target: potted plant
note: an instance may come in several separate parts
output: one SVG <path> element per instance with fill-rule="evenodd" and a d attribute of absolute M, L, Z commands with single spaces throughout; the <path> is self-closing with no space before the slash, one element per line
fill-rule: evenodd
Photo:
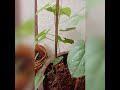
<path fill-rule="evenodd" d="M 85 61 L 84 57 L 85 51 L 85 42 L 82 40 L 80 40 L 76 42 L 74 42 L 74 40 L 63 37 L 63 39 L 59 34 L 58 36 L 58 31 L 64 32 L 67 31 L 75 30 L 76 27 L 71 26 L 61 30 L 61 29 L 58 28 L 59 22 L 59 18 L 61 15 L 65 15 L 69 17 L 70 17 L 71 13 L 71 9 L 68 7 L 64 7 L 64 8 L 60 6 L 59 1 L 60 0 L 56 0 L 56 4 L 51 6 L 51 3 L 46 4 L 44 7 L 39 10 L 38 11 L 36 14 L 43 10 L 48 10 L 46 11 L 52 12 L 55 17 L 55 35 L 52 35 L 55 37 L 55 41 L 53 40 L 55 43 L 55 54 L 52 59 L 48 60 L 37 74 L 36 73 L 35 80 L 35 90 L 39 89 L 40 90 L 64 90 L 62 89 L 71 90 L 85 90 L 85 78 L 84 74 L 85 70 Z M 58 48 L 59 42 L 66 43 L 67 43 L 74 44 L 69 52 L 62 52 L 58 53 Z M 39 33 L 36 37 L 36 41 L 40 41 L 47 38 L 47 39 L 51 40 L 51 39 L 50 39 L 46 37 L 49 33 L 50 29 L 47 29 Z"/>

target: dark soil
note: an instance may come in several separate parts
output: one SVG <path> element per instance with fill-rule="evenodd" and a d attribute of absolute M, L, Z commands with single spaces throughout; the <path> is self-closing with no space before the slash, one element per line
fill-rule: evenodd
<path fill-rule="evenodd" d="M 35 51 L 35 56 L 38 52 L 39 53 L 36 59 L 37 60 L 38 60 L 42 59 L 45 54 L 43 51 L 39 52 Z"/>
<path fill-rule="evenodd" d="M 70 75 L 66 60 L 67 58 L 67 54 L 63 55 L 64 57 L 63 62 L 62 60 L 59 64 L 55 65 L 54 69 L 53 67 L 54 71 L 54 74 L 53 74 L 48 71 L 52 69 L 51 65 L 52 67 L 52 65 L 51 63 L 45 71 L 45 74 L 46 76 L 44 80 L 44 84 L 43 82 L 44 86 L 44 90 L 74 90 L 75 84 L 76 79 L 71 77 L 71 75 Z M 78 86 L 77 90 L 85 90 L 85 76 L 81 77 L 80 76 Z"/>

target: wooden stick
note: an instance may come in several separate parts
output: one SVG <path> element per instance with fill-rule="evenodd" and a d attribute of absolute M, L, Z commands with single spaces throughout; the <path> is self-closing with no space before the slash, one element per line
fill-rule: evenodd
<path fill-rule="evenodd" d="M 56 0 L 56 16 L 55 29 L 55 56 L 57 59 L 57 49 L 58 37 L 58 30 L 59 18 L 59 0 Z"/>
<path fill-rule="evenodd" d="M 38 33 L 38 15 L 36 14 L 37 10 L 37 0 L 35 0 L 35 37 Z"/>

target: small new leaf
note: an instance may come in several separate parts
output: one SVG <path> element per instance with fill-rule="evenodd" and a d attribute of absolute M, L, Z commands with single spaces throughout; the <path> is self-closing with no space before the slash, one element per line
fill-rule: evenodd
<path fill-rule="evenodd" d="M 45 39 L 47 34 L 50 29 L 49 30 L 45 30 L 39 33 L 35 38 L 36 42 L 40 42 L 41 40 Z"/>
<path fill-rule="evenodd" d="M 73 44 L 74 42 L 72 39 L 64 38 L 64 43 L 68 43 Z"/>
<path fill-rule="evenodd" d="M 56 15 L 56 4 L 52 7 L 54 11 L 54 15 Z M 59 4 L 59 15 L 63 14 L 61 13 L 60 13 L 62 8 Z"/>
<path fill-rule="evenodd" d="M 62 9 L 62 13 L 68 16 L 69 18 L 71 14 L 71 9 L 68 7 Z"/>
<path fill-rule="evenodd" d="M 44 35 L 46 30 L 44 30 L 38 34 L 35 38 L 35 40 L 36 40 L 42 36 Z"/>
<path fill-rule="evenodd" d="M 48 7 L 49 5 L 49 3 L 47 4 L 38 10 L 36 13 L 37 14 Z"/>
<path fill-rule="evenodd" d="M 48 10 L 46 11 L 53 12 L 54 14 L 54 9 L 51 7 L 49 7 L 45 9 Z"/>
<path fill-rule="evenodd" d="M 45 34 L 40 37 L 41 38 L 37 40 L 36 39 L 37 43 L 41 41 L 46 38 L 46 34 Z"/>
<path fill-rule="evenodd" d="M 60 63 L 60 62 L 63 58 L 63 56 L 61 56 L 57 58 L 54 58 L 54 60 L 52 60 L 51 64 L 52 62 L 54 66 L 55 65 L 59 63 Z"/>
<path fill-rule="evenodd" d="M 74 42 L 74 40 L 62 37 L 64 38 L 62 39 L 59 35 L 58 38 L 59 42 L 68 43 L 73 44 Z"/>
<path fill-rule="evenodd" d="M 71 27 L 69 28 L 59 30 L 63 32 L 65 31 L 69 31 L 74 30 L 77 28 L 75 27 Z"/>
<path fill-rule="evenodd" d="M 56 14 L 56 4 L 52 6 L 46 8 L 47 11 L 52 12 L 55 16 Z M 63 15 L 62 8 L 63 7 L 59 6 L 59 15 Z"/>
<path fill-rule="evenodd" d="M 69 18 L 71 14 L 71 9 L 69 7 L 63 8 L 60 6 L 59 7 L 59 15 L 67 15 Z M 56 15 L 56 3 L 55 5 L 47 7 L 48 8 L 44 8 L 48 11 L 51 12 L 55 15 Z"/>

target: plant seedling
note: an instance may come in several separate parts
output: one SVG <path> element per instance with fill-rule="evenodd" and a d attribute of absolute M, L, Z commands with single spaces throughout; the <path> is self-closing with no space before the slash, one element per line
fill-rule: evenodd
<path fill-rule="evenodd" d="M 59 43 L 60 42 L 64 43 L 67 44 L 65 43 L 73 44 L 73 46 L 75 49 L 72 48 L 70 51 L 70 53 L 68 55 L 68 60 L 67 58 L 68 65 L 70 72 L 71 76 L 77 78 L 84 75 L 85 65 L 84 55 L 85 51 L 85 45 L 84 41 L 79 41 L 75 43 L 74 44 L 74 40 L 64 37 L 63 38 L 60 34 L 59 36 L 59 31 L 65 33 L 63 32 L 67 32 L 70 31 L 75 30 L 78 25 L 84 18 L 78 15 L 72 16 L 71 17 L 71 12 L 72 12 L 70 8 L 68 7 L 61 7 L 63 6 L 59 4 L 59 0 L 56 0 L 56 4 L 55 5 L 51 5 L 51 3 L 46 4 L 46 5 L 39 9 L 36 13 L 36 15 L 42 11 L 45 10 L 53 14 L 55 18 L 55 34 L 51 36 L 54 36 L 55 37 L 55 41 L 47 37 L 47 35 L 52 35 L 48 33 L 51 29 L 51 28 L 43 30 L 43 31 L 36 35 L 35 39 L 36 43 L 38 43 L 43 40 L 46 39 L 50 40 L 55 42 L 55 50 L 54 61 L 53 59 L 51 63 L 53 64 L 52 66 L 52 70 L 49 70 L 49 73 L 52 73 L 55 77 L 53 67 L 57 64 L 61 62 L 63 60 L 63 56 L 58 57 L 57 52 L 58 47 Z M 64 16 L 63 15 L 67 16 L 69 19 L 68 18 L 66 27 L 63 28 L 65 29 L 59 29 L 59 20 L 60 16 Z M 41 77 L 40 81 L 43 80 L 44 75 L 41 76 L 43 77 L 38 76 L 40 79 Z M 36 89 L 38 88 L 38 83 L 35 83 Z M 77 83 L 76 82 L 75 88 L 77 87 Z M 59 87 L 60 85 L 58 81 Z"/>

